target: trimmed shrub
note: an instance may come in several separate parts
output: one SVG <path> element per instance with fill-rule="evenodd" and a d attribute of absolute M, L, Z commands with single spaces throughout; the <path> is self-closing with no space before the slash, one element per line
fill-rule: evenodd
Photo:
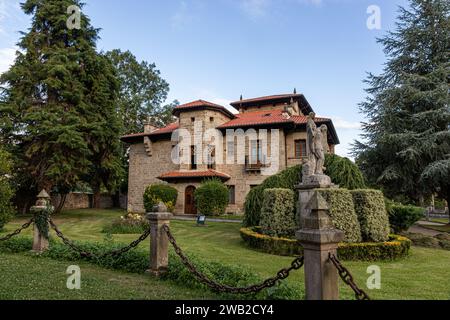
<path fill-rule="evenodd" d="M 296 228 L 295 213 L 295 205 L 294 200 L 295 196 L 294 191 L 289 189 L 275 188 L 277 189 L 268 189 L 264 190 L 263 199 L 264 197 L 261 215 L 261 223 L 262 233 L 272 236 L 281 237 L 291 237 L 295 235 Z"/>
<path fill-rule="evenodd" d="M 424 215 L 424 209 L 422 208 L 408 205 L 394 204 L 390 204 L 387 201 L 387 210 L 388 212 L 390 225 L 394 232 L 398 233 L 399 232 L 406 231 L 416 222 L 421 219 Z"/>
<path fill-rule="evenodd" d="M 115 220 L 111 223 L 105 226 L 102 231 L 103 233 L 112 234 L 140 234 L 149 229 L 149 221 L 143 215 L 137 214 L 128 213 L 127 215 Z"/>
<path fill-rule="evenodd" d="M 207 216 L 216 215 L 220 215 L 225 214 L 226 207 L 228 206 L 229 200 L 228 188 L 218 179 L 210 179 L 202 183 L 200 187 L 195 190 L 195 198 L 196 206 L 199 212 L 200 213 Z"/>
<path fill-rule="evenodd" d="M 169 211 L 172 211 L 176 203 L 178 195 L 178 191 L 174 188 L 168 185 L 164 184 L 155 184 L 147 187 L 144 193 L 143 200 L 145 208 L 147 212 L 151 212 L 154 206 L 159 204 L 159 202 L 163 202 L 167 207 Z"/>
<path fill-rule="evenodd" d="M 0 232 L 6 224 L 10 221 L 13 216 L 14 211 L 11 203 L 11 199 L 13 196 L 13 191 L 10 184 L 8 176 L 11 172 L 11 163 L 10 159 L 9 154 L 4 151 L 0 148 Z"/>
<path fill-rule="evenodd" d="M 298 165 L 286 169 L 277 174 L 267 178 L 261 185 L 252 189 L 248 194 L 245 201 L 244 208 L 245 213 L 244 220 L 244 226 L 250 227 L 260 225 L 260 219 L 263 197 L 263 190 L 273 188 L 286 188 L 295 191 L 295 204 L 297 207 L 298 195 L 295 188 L 301 182 L 302 176 L 301 172 L 302 167 Z M 343 188 L 352 189 L 365 188 L 363 176 L 358 167 L 348 159 L 340 157 L 336 155 L 327 154 L 325 160 L 326 172 L 331 178 L 333 182 Z"/>
<path fill-rule="evenodd" d="M 330 176 L 333 183 L 347 189 L 352 190 L 357 189 L 361 189 L 365 188 L 365 183 L 363 174 L 359 168 L 352 161 L 347 158 L 344 158 L 337 155 L 329 154 L 326 157 L 325 165 L 326 169 L 325 173 Z"/>
<path fill-rule="evenodd" d="M 408 256 L 411 244 L 411 241 L 407 238 L 395 235 L 390 235 L 388 241 L 384 242 L 374 243 L 370 242 L 366 243 L 340 243 L 337 251 L 339 259 L 350 261 L 369 261 L 394 260 Z M 248 246 L 252 248 L 266 253 L 284 256 L 295 256 L 303 254 L 303 249 L 301 245 L 297 240 L 284 238 L 272 237 L 262 234 L 259 227 L 240 229 L 241 237 Z"/>
<path fill-rule="evenodd" d="M 333 222 L 334 226 L 338 229 L 343 231 L 345 235 L 344 242 L 357 243 L 362 241 L 361 231 L 357 216 L 354 207 L 352 195 L 348 189 L 319 189 L 318 190 L 327 202 L 330 208 L 329 212 Z"/>
<path fill-rule="evenodd" d="M 148 268 L 148 263 L 149 253 L 139 248 L 127 252 L 117 257 L 106 256 L 100 259 L 93 257 L 82 256 L 77 252 L 72 250 L 61 242 L 57 242 L 51 239 L 49 250 L 43 253 L 42 256 L 54 259 L 74 262 L 83 261 L 98 265 L 105 268 L 125 271 L 132 273 L 144 273 Z M 200 271 L 211 278 L 215 281 L 232 286 L 247 286 L 262 282 L 262 278 L 250 269 L 244 267 L 205 261 L 193 255 L 189 255 L 189 258 Z M 168 272 L 162 276 L 162 280 L 169 280 L 188 288 L 196 287 L 194 288 L 208 289 L 205 285 L 201 284 L 182 263 L 179 258 L 170 250 Z M 242 299 L 266 299 L 270 300 L 279 299 L 289 299 L 296 300 L 303 299 L 303 295 L 298 288 L 298 286 L 292 286 L 284 282 L 282 282 L 273 288 L 266 289 L 257 294 L 250 294 L 237 296 L 228 294 L 219 294 L 225 299 L 230 299 L 239 297 Z M 32 247 L 32 239 L 27 237 L 16 237 L 4 242 L 0 242 L 0 251 L 10 253 L 28 253 Z M 83 250 L 90 252 L 98 256 L 123 247 L 127 244 L 111 242 L 100 243 L 92 242 L 77 242 L 74 243 Z"/>
<path fill-rule="evenodd" d="M 256 226 L 260 224 L 260 220 L 262 205 L 264 197 L 263 194 L 265 189 L 280 188 L 292 189 L 295 193 L 294 198 L 295 205 L 298 199 L 298 194 L 295 190 L 295 187 L 300 183 L 301 177 L 301 166 L 293 166 L 277 174 L 267 178 L 261 185 L 250 190 L 250 191 L 246 198 L 244 206 L 245 212 L 243 226 Z"/>
<path fill-rule="evenodd" d="M 350 191 L 353 197 L 354 206 L 360 225 L 363 241 L 372 242 L 380 242 L 385 241 L 388 239 L 390 231 L 389 220 L 385 205 L 383 193 L 378 190 L 360 189 L 356 190 Z"/>

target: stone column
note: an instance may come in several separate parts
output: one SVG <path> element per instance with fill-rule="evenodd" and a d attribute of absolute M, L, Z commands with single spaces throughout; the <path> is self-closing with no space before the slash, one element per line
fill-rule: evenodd
<path fill-rule="evenodd" d="M 306 296 L 307 300 L 339 300 L 338 279 L 338 274 L 336 269 L 329 259 L 329 254 L 336 254 L 338 245 L 344 238 L 343 232 L 334 228 L 330 217 L 328 213 L 329 209 L 326 200 L 321 196 L 319 192 L 315 191 L 308 205 L 310 212 L 303 220 L 304 224 L 302 229 L 297 232 L 297 238 L 304 248 L 305 268 L 305 278 Z"/>
<path fill-rule="evenodd" d="M 49 249 L 49 241 L 47 236 L 41 233 L 35 222 L 33 229 L 34 234 L 33 235 L 33 244 L 32 251 L 37 253 L 41 253 Z M 50 197 L 46 191 L 42 190 L 37 197 L 36 205 L 30 208 L 32 213 L 33 211 L 35 219 L 39 218 L 40 215 L 43 215 L 50 205 Z"/>
<path fill-rule="evenodd" d="M 150 228 L 151 232 L 150 239 L 150 269 L 146 271 L 156 276 L 160 276 L 162 274 L 167 271 L 168 265 L 168 249 L 169 243 L 167 235 L 163 227 L 165 225 L 170 225 L 170 221 L 172 217 L 171 213 L 167 211 L 167 207 L 162 203 L 161 203 L 153 208 L 153 212 L 147 214 L 147 218 L 150 222 Z"/>

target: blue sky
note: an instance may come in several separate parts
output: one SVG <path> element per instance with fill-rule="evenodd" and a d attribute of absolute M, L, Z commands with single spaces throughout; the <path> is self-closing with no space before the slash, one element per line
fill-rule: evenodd
<path fill-rule="evenodd" d="M 246 98 L 292 92 L 294 87 L 305 96 L 318 114 L 333 118 L 342 143 L 337 149 L 338 154 L 348 156 L 350 145 L 360 132 L 359 124 L 363 117 L 358 111 L 358 105 L 365 97 L 363 80 L 368 72 L 380 73 L 386 60 L 380 45 L 376 43 L 376 38 L 393 29 L 398 5 L 406 5 L 408 0 L 161 0 L 84 0 L 88 4 L 82 11 L 90 17 L 94 26 L 102 29 L 98 49 L 107 51 L 116 48 L 132 51 L 139 59 L 155 63 L 171 87 L 169 100 L 177 99 L 182 103 L 200 98 L 225 105 L 231 101 L 237 100 L 241 94 Z M 18 31 L 26 31 L 29 26 L 29 18 L 21 12 L 17 0 L 0 0 L 0 72 L 4 71 L 13 60 L 16 44 L 20 36 Z M 367 10 L 370 5 L 377 5 L 381 11 L 381 30 L 369 30 L 366 23 L 369 16 Z"/>

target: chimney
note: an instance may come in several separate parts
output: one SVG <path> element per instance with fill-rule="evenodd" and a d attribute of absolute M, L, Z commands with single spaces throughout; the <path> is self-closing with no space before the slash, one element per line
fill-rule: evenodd
<path fill-rule="evenodd" d="M 157 130 L 158 128 L 152 124 L 152 118 L 150 117 L 149 116 L 146 122 L 144 122 L 144 133 L 151 133 Z"/>

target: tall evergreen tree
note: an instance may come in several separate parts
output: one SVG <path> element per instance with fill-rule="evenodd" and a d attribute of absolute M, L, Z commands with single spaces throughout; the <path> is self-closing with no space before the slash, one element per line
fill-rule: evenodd
<path fill-rule="evenodd" d="M 384 38 L 378 40 L 384 47 L 388 60 L 381 75 L 370 74 L 366 81 L 369 87 L 367 91 L 369 97 L 360 106 L 361 111 L 368 118 L 368 122 L 363 124 L 365 142 L 356 142 L 354 148 L 358 163 L 367 177 L 370 183 L 382 186 L 389 196 L 404 194 L 416 201 L 421 201 L 425 195 L 438 191 L 449 201 L 449 185 L 441 182 L 450 179 L 448 167 L 450 159 L 450 111 L 449 106 L 450 62 L 450 3 L 446 0 L 410 0 L 410 8 L 400 8 L 396 31 L 387 34 Z M 447 175 L 447 179 L 442 179 L 442 175 Z"/>
<path fill-rule="evenodd" d="M 118 87 L 113 68 L 108 59 L 96 51 L 96 43 L 99 31 L 91 26 L 89 18 L 81 13 L 81 29 L 69 29 L 66 23 L 69 17 L 67 11 L 69 6 L 75 5 L 83 9 L 83 4 L 78 0 L 27 0 L 21 6 L 25 13 L 32 16 L 31 28 L 22 36 L 14 65 L 0 79 L 2 90 L 0 109 L 0 119 L 2 126 L 2 135 L 13 149 L 25 174 L 29 174 L 37 189 L 45 188 L 49 190 L 56 188 L 63 192 L 67 192 L 84 178 L 89 177 L 90 182 L 98 184 L 97 176 L 92 176 L 93 170 L 105 170 L 109 176 L 117 176 L 119 156 L 116 149 L 121 128 L 115 103 Z"/>

